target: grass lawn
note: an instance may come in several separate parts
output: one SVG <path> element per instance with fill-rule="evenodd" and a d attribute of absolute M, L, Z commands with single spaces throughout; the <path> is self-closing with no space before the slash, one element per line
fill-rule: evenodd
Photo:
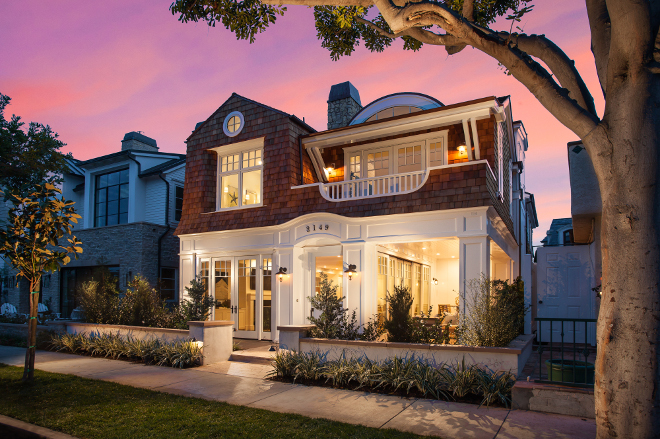
<path fill-rule="evenodd" d="M 320 419 L 314 419 L 299 415 L 277 413 L 259 409 L 179 396 L 107 382 L 67 375 L 35 371 L 35 382 L 27 384 L 20 382 L 24 369 L 0 364 L 0 414 L 82 438 L 215 438 L 219 437 L 276 438 L 406 438 L 419 436 L 394 430 L 383 430 Z"/>

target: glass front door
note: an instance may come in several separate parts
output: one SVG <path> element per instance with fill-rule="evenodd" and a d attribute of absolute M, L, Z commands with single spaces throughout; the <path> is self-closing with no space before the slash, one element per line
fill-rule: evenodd
<path fill-rule="evenodd" d="M 272 260 L 268 258 L 262 258 L 258 256 L 244 256 L 242 257 L 220 258 L 213 258 L 213 294 L 216 301 L 213 314 L 213 320 L 229 320 L 234 321 L 235 337 L 266 339 L 271 339 L 271 292 Z"/>

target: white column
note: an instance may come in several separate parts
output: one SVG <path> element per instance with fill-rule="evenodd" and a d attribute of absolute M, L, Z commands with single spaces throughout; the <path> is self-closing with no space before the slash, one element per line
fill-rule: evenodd
<path fill-rule="evenodd" d="M 350 281 L 347 275 L 343 275 L 343 292 L 346 297 L 344 306 L 351 314 L 354 309 L 357 312 L 358 324 L 362 324 L 363 306 L 363 284 L 365 281 L 365 270 L 365 259 L 364 242 L 358 243 L 342 244 L 342 257 L 345 269 L 349 264 L 356 265 L 356 273 Z"/>
<path fill-rule="evenodd" d="M 274 285 L 271 293 L 276 295 L 271 302 L 275 309 L 274 313 L 275 317 L 275 328 L 282 325 L 288 325 L 292 324 L 293 309 L 292 296 L 292 283 L 295 279 L 295 276 L 292 264 L 292 249 L 276 250 L 273 255 L 273 273 L 277 273 L 281 267 L 287 268 L 288 275 L 283 278 L 281 283 L 277 276 L 273 279 Z M 278 340 L 279 334 L 276 330 L 273 336 L 273 340 Z"/>
<path fill-rule="evenodd" d="M 459 277 L 460 299 L 460 312 L 465 314 L 465 306 L 466 300 L 471 302 L 471 289 L 469 286 L 471 281 L 479 278 L 483 275 L 490 278 L 490 239 L 486 236 L 479 237 L 459 238 Z"/>

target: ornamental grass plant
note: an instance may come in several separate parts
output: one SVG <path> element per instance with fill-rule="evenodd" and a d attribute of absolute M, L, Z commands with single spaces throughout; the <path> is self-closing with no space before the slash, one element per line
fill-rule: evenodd
<path fill-rule="evenodd" d="M 335 360 L 328 360 L 326 355 L 318 352 L 304 353 L 282 350 L 273 359 L 271 364 L 274 369 L 266 376 L 315 385 L 330 385 L 341 388 L 364 389 L 379 392 L 409 395 L 413 393 L 425 398 L 452 401 L 479 401 L 479 405 L 489 405 L 497 403 L 509 408 L 511 401 L 511 390 L 515 382 L 515 376 L 509 372 L 495 372 L 483 366 L 475 365 L 466 365 L 464 360 L 457 364 L 435 364 L 417 356 L 395 357 L 380 362 L 372 361 L 365 357 L 348 357 L 344 355 Z"/>
<path fill-rule="evenodd" d="M 190 340 L 177 340 L 169 342 L 154 338 L 142 340 L 129 336 L 124 338 L 118 333 L 64 334 L 56 334 L 52 336 L 50 345 L 52 350 L 118 359 L 138 361 L 150 364 L 164 365 L 179 368 L 190 367 L 200 365 L 203 357 L 201 347 L 196 343 Z"/>

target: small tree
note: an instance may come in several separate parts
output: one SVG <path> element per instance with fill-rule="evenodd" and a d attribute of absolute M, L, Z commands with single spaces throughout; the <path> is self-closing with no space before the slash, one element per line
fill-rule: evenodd
<path fill-rule="evenodd" d="M 387 299 L 389 306 L 389 319 L 383 324 L 388 333 L 388 341 L 395 342 L 409 342 L 412 337 L 413 320 L 409 313 L 413 303 L 413 298 L 409 288 L 403 285 L 397 286 L 395 284 L 393 296 L 388 294 Z"/>
<path fill-rule="evenodd" d="M 322 312 L 318 318 L 312 316 L 308 318 L 310 322 L 316 326 L 313 335 L 320 338 L 336 339 L 341 337 L 342 333 L 342 328 L 344 321 L 346 312 L 343 307 L 343 301 L 345 297 L 338 297 L 337 292 L 338 286 L 333 284 L 333 281 L 328 279 L 327 273 L 320 272 L 320 288 L 317 294 L 309 298 L 313 308 Z"/>
<path fill-rule="evenodd" d="M 155 327 L 163 327 L 167 325 L 167 321 L 169 317 L 169 312 L 165 306 L 165 302 L 161 300 L 160 295 L 149 283 L 145 278 L 137 274 L 129 284 L 125 294 L 120 301 L 119 310 L 119 323 L 125 325 Z"/>
<path fill-rule="evenodd" d="M 190 281 L 190 287 L 185 287 L 187 293 L 191 300 L 184 299 L 180 306 L 180 311 L 183 321 L 182 323 L 187 327 L 187 322 L 192 321 L 204 321 L 208 319 L 211 313 L 211 310 L 215 303 L 212 297 L 209 296 L 207 292 L 207 287 L 204 279 L 200 277 L 196 277 Z"/>
<path fill-rule="evenodd" d="M 74 203 L 61 198 L 61 190 L 48 183 L 43 185 L 37 185 L 25 194 L 11 193 L 7 195 L 13 205 L 8 214 L 7 224 L 0 231 L 0 256 L 7 258 L 18 271 L 17 275 L 25 278 L 30 283 L 30 317 L 28 325 L 28 343 L 23 380 L 33 380 L 34 370 L 38 304 L 41 277 L 45 271 L 54 272 L 71 260 L 70 254 L 77 258 L 78 253 L 82 253 L 81 243 L 73 236 L 66 238 L 67 244 L 63 245 L 59 241 L 71 235 L 73 225 L 80 217 L 73 208 Z"/>
<path fill-rule="evenodd" d="M 354 309 L 349 317 L 347 309 L 343 307 L 343 301 L 345 297 L 338 297 L 337 292 L 338 286 L 333 284 L 333 280 L 328 280 L 327 274 L 320 272 L 320 292 L 313 297 L 308 297 L 314 309 L 320 310 L 322 314 L 317 318 L 312 316 L 307 319 L 317 327 L 311 332 L 314 337 L 334 339 L 351 340 L 358 340 L 373 341 L 378 339 L 384 331 L 383 327 L 379 323 L 378 315 L 376 315 L 363 327 L 358 324 L 356 312 Z"/>

